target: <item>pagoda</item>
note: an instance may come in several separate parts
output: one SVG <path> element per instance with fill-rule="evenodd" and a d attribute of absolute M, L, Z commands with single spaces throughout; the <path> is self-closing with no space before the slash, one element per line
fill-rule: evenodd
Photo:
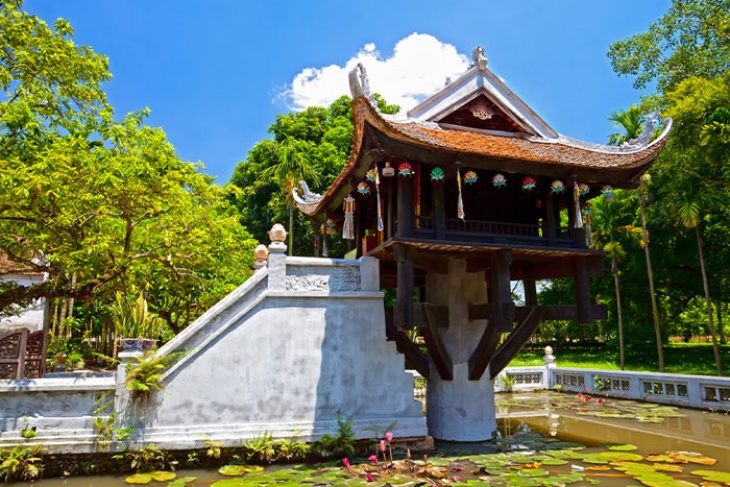
<path fill-rule="evenodd" d="M 639 179 L 663 149 L 672 123 L 666 119 L 662 133 L 653 139 L 656 115 L 639 138 L 617 147 L 582 142 L 557 133 L 489 69 L 482 48 L 476 48 L 468 71 L 402 116 L 380 114 L 370 92 L 365 69 L 360 65 L 350 73 L 354 128 L 353 147 L 346 165 L 324 195 L 312 194 L 303 183 L 304 194 L 293 191 L 299 209 L 327 233 L 343 233 L 355 255 L 379 258 L 381 288 L 396 288 L 395 307 L 386 310 L 386 335 L 428 381 L 427 409 L 429 433 L 440 440 L 479 441 L 491 438 L 496 430 L 493 379 L 521 349 L 544 320 L 575 320 L 584 324 L 606 317 L 606 307 L 593 301 L 588 279 L 602 275 L 604 253 L 590 248 L 590 200 L 597 197 L 612 198 L 614 188 L 637 188 Z M 558 305 L 539 304 L 536 283 L 540 279 L 572 278 L 575 290 L 575 302 Z M 520 280 L 524 287 L 524 306 L 513 303 L 511 282 Z M 415 330 L 424 338 L 427 354 L 417 347 L 406 333 Z"/>

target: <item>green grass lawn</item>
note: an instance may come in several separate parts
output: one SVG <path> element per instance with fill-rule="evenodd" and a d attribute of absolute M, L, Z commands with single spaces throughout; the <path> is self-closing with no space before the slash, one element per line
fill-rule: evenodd
<path fill-rule="evenodd" d="M 665 373 L 672 373 L 708 375 L 716 375 L 716 368 L 711 344 L 698 344 L 674 343 L 664 345 Z M 563 367 L 588 368 L 610 370 L 620 370 L 618 350 L 609 347 L 601 348 L 587 348 L 583 349 L 574 347 L 562 349 L 559 344 L 553 346 L 557 365 Z M 626 347 L 625 358 L 626 370 L 634 371 L 659 372 L 657 353 L 655 345 L 647 344 L 638 346 L 634 345 Z M 522 350 L 508 366 L 538 366 L 543 365 L 543 351 Z M 730 344 L 720 346 L 720 353 L 723 364 L 723 371 L 724 375 L 730 375 Z"/>

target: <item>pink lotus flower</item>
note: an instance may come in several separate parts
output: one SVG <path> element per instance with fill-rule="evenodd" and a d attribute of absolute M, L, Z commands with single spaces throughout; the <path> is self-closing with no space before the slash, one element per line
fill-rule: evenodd
<path fill-rule="evenodd" d="M 367 474 L 366 477 L 366 481 L 369 482 L 374 482 L 375 480 L 374 476 L 370 474 Z"/>
<path fill-rule="evenodd" d="M 376 455 L 374 454 L 373 454 L 368 457 L 369 461 L 370 461 L 376 465 L 378 465 L 378 459 Z"/>
<path fill-rule="evenodd" d="M 393 433 L 391 432 L 386 432 L 385 434 L 385 438 L 388 443 L 391 443 L 393 438 Z"/>
<path fill-rule="evenodd" d="M 426 454 L 423 455 L 424 461 L 424 463 L 428 463 L 428 455 Z"/>
<path fill-rule="evenodd" d="M 454 476 L 453 479 L 454 482 L 461 482 L 461 478 L 457 476 Z"/>
<path fill-rule="evenodd" d="M 345 469 L 349 471 L 350 469 L 350 463 L 348 458 L 346 457 L 342 459 L 342 461 L 345 467 Z"/>
<path fill-rule="evenodd" d="M 384 453 L 385 453 L 386 449 L 386 441 L 384 440 L 380 440 L 380 451 Z"/>
<path fill-rule="evenodd" d="M 603 403 L 603 399 L 602 398 L 598 398 L 597 402 L 599 403 Z"/>

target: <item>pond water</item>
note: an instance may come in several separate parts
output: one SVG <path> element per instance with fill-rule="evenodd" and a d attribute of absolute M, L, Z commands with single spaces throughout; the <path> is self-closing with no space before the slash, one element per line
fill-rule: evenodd
<path fill-rule="evenodd" d="M 500 436 L 496 441 L 466 445 L 450 443 L 437 444 L 437 451 L 424 460 L 406 463 L 402 452 L 393 452 L 396 464 L 390 472 L 375 467 L 364 459 L 352 459 L 353 469 L 346 473 L 340 462 L 316 466 L 274 466 L 260 473 L 228 478 L 213 470 L 177 471 L 177 478 L 196 477 L 186 483 L 151 482 L 153 487 L 196 485 L 212 485 L 216 487 L 244 487 L 260 485 L 292 486 L 297 485 L 319 486 L 440 485 L 481 485 L 495 487 L 551 487 L 599 485 L 609 487 L 646 485 L 653 487 L 730 486 L 730 474 L 713 478 L 708 472 L 730 472 L 730 415 L 586 396 L 543 392 L 531 393 L 497 394 Z M 125 485 L 123 476 L 95 476 L 43 480 L 34 483 L 40 487 L 119 487 Z M 375 479 L 367 482 L 368 474 Z"/>

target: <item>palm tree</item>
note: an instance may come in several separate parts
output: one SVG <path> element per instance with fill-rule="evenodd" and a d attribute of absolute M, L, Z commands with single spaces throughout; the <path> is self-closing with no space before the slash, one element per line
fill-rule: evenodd
<path fill-rule="evenodd" d="M 625 369 L 625 361 L 623 331 L 623 322 L 619 273 L 619 264 L 627 257 L 622 241 L 635 242 L 643 246 L 641 235 L 642 230 L 632 224 L 633 215 L 621 201 L 609 201 L 605 199 L 600 199 L 593 205 L 592 216 L 592 227 L 593 247 L 606 252 L 611 260 L 611 271 L 613 275 L 616 297 L 619 340 L 620 364 L 621 371 Z"/>
<path fill-rule="evenodd" d="M 648 233 L 646 227 L 645 208 L 650 196 L 648 189 L 651 179 L 648 173 L 641 176 L 638 191 L 639 206 L 641 223 L 643 247 L 644 247 L 649 283 L 653 320 L 657 344 L 659 371 L 664 373 L 664 362 L 661 332 L 654 280 L 650 254 Z"/>
<path fill-rule="evenodd" d="M 315 184 L 319 182 L 319 175 L 311 165 L 307 153 L 306 141 L 297 140 L 287 135 L 283 141 L 278 142 L 275 152 L 277 162 L 262 172 L 261 176 L 265 178 L 274 176 L 284 187 L 289 208 L 289 256 L 293 251 L 293 205 L 292 190 L 301 179 Z"/>
<path fill-rule="evenodd" d="M 718 377 L 723 375 L 722 366 L 713 315 L 704 251 L 704 246 L 701 228 L 704 212 L 714 207 L 719 203 L 716 195 L 711 191 L 706 191 L 701 181 L 695 178 L 687 185 L 686 190 L 674 203 L 673 209 L 680 222 L 685 228 L 694 229 L 697 243 L 707 311 L 708 321 Z"/>
<path fill-rule="evenodd" d="M 644 174 L 640 179 L 638 191 L 639 208 L 642 233 L 642 239 L 646 262 L 652 308 L 652 314 L 657 344 L 659 371 L 664 373 L 664 366 L 663 347 L 661 335 L 661 328 L 655 290 L 653 272 L 651 261 L 648 233 L 646 227 L 645 207 L 649 200 L 650 195 L 648 188 L 651 180 L 649 174 Z M 614 133 L 609 136 L 609 145 L 619 145 L 630 140 L 638 138 L 643 131 L 646 119 L 639 106 L 632 104 L 625 112 L 614 111 L 609 118 L 617 128 L 623 129 L 625 133 Z"/>
<path fill-rule="evenodd" d="M 625 131 L 622 133 L 614 133 L 609 136 L 609 145 L 613 145 L 617 146 L 634 139 L 638 138 L 644 128 L 646 118 L 641 109 L 638 105 L 633 104 L 625 111 L 613 111 L 608 120 L 613 122 L 614 126 Z"/>

